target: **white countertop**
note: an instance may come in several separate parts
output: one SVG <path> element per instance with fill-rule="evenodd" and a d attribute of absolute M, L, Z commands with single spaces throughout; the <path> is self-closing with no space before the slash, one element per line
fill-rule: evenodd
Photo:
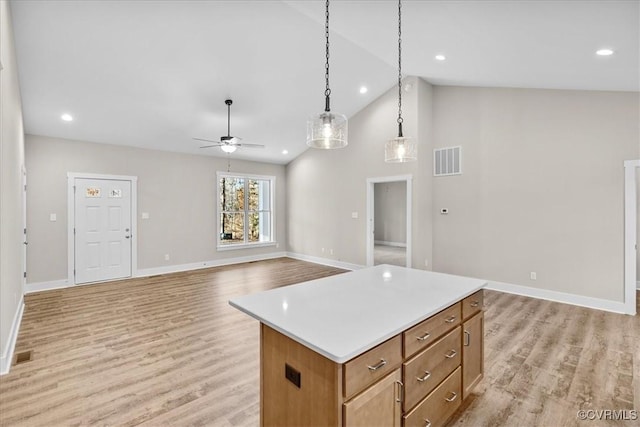
<path fill-rule="evenodd" d="M 482 288 L 487 284 L 483 280 L 388 265 L 380 265 L 373 267 L 274 289 L 229 300 L 230 305 L 246 313 L 283 334 L 338 363 L 343 363 L 357 356 Z"/>

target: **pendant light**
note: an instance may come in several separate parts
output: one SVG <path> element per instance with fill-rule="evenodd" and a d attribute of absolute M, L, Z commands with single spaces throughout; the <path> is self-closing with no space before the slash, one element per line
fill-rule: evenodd
<path fill-rule="evenodd" d="M 326 84 L 325 93 L 325 108 L 324 112 L 310 117 L 307 123 L 307 145 L 314 148 L 325 149 L 331 149 L 342 148 L 348 145 L 347 136 L 348 125 L 346 116 L 338 113 L 332 113 L 330 110 L 330 96 L 331 92 L 329 84 L 329 0 L 326 1 L 325 22 L 326 54 L 325 73 L 325 80 Z"/>
<path fill-rule="evenodd" d="M 385 145 L 385 162 L 393 163 L 408 162 L 417 160 L 417 145 L 413 138 L 403 136 L 402 126 L 403 122 L 402 113 L 402 79 L 401 56 L 402 50 L 401 45 L 402 41 L 401 22 L 402 11 L 401 6 L 401 0 L 398 3 L 398 116 L 397 120 L 398 126 L 398 136 L 387 141 Z"/>

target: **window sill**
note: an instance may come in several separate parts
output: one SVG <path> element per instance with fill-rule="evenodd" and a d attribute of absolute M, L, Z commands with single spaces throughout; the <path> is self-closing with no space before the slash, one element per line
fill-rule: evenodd
<path fill-rule="evenodd" d="M 217 248 L 218 251 L 224 251 L 237 250 L 255 248 L 274 246 L 278 243 L 274 241 L 272 242 L 264 242 L 248 243 L 228 245 L 218 245 Z"/>

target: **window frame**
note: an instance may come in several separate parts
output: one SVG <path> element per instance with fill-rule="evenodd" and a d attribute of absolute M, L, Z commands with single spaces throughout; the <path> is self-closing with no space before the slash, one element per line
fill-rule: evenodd
<path fill-rule="evenodd" d="M 273 246 L 277 245 L 276 237 L 275 218 L 276 176 L 266 175 L 259 175 L 216 171 L 216 199 L 215 203 L 216 221 L 216 247 L 218 251 L 236 250 L 250 248 Z M 223 178 L 243 179 L 245 183 L 245 197 L 243 214 L 244 218 L 243 222 L 244 228 L 244 241 L 241 243 L 221 244 L 221 219 L 223 212 L 221 204 L 221 191 L 220 180 Z M 261 180 L 269 182 L 269 227 L 271 240 L 265 241 L 252 242 L 248 241 L 248 223 L 250 215 L 253 211 L 249 210 L 249 206 L 248 199 L 249 195 L 248 188 L 248 180 Z"/>

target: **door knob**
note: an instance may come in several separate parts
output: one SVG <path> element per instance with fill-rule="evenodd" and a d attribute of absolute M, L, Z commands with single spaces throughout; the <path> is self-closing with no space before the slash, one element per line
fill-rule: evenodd
<path fill-rule="evenodd" d="M 127 239 L 128 239 L 131 237 L 128 235 L 124 237 Z"/>

